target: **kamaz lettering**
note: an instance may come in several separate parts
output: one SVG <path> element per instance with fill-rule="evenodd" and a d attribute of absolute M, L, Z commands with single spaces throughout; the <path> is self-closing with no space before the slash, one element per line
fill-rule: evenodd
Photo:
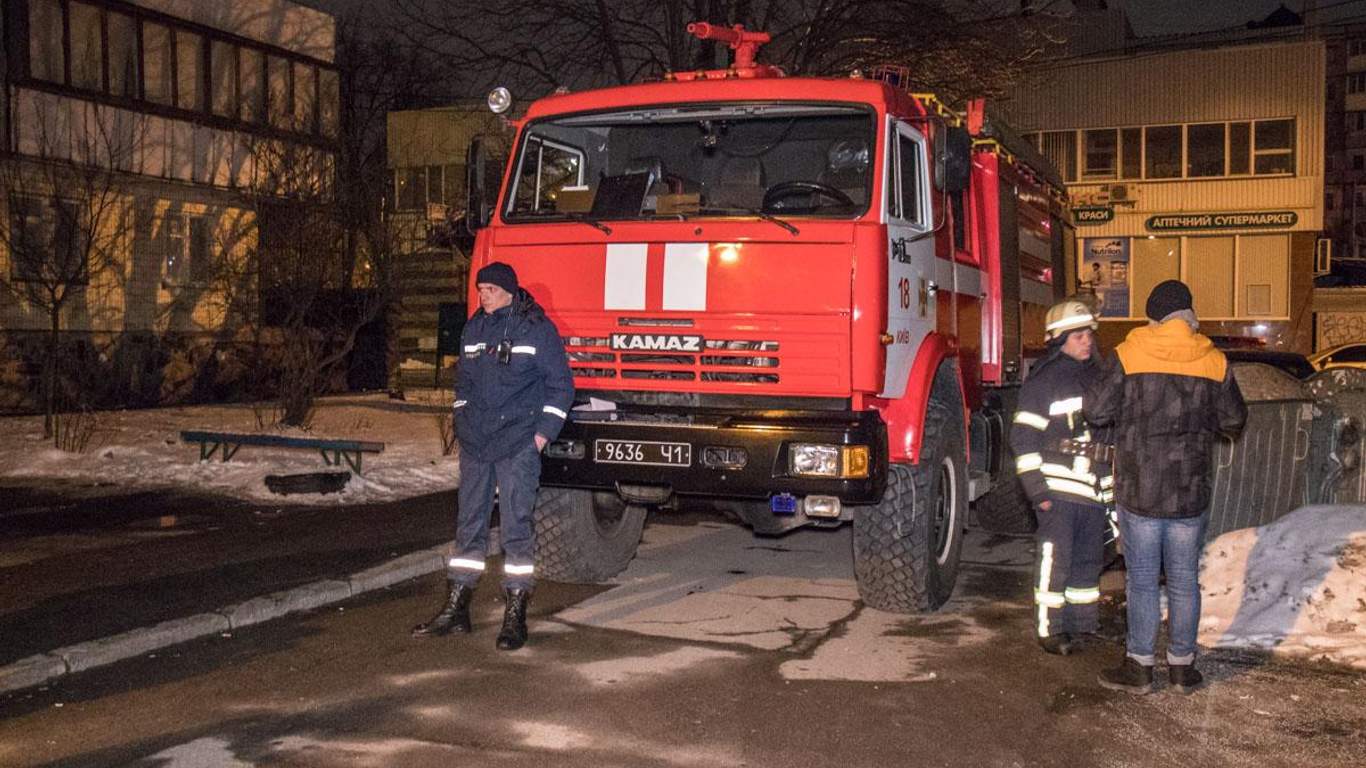
<path fill-rule="evenodd" d="M 703 337 L 695 335 L 652 335 L 613 333 L 611 337 L 611 348 L 615 350 L 640 351 L 702 352 Z"/>

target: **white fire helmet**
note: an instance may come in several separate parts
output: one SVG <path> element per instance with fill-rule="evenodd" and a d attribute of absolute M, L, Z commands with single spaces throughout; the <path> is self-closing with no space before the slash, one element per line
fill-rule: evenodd
<path fill-rule="evenodd" d="M 1051 341 L 1060 337 L 1068 331 L 1085 327 L 1094 330 L 1098 329 L 1098 324 L 1091 310 L 1082 301 L 1072 300 L 1066 300 L 1050 307 L 1045 316 L 1045 339 Z"/>

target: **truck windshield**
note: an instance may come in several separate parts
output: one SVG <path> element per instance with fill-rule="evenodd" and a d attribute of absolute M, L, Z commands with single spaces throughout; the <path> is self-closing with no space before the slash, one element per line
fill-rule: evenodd
<path fill-rule="evenodd" d="M 579 219 L 638 219 L 749 215 L 761 212 L 777 216 L 856 217 L 869 209 L 875 116 L 871 108 L 822 104 L 747 104 L 686 106 L 576 115 L 533 121 L 524 132 L 504 209 L 506 221 L 515 222 Z"/>

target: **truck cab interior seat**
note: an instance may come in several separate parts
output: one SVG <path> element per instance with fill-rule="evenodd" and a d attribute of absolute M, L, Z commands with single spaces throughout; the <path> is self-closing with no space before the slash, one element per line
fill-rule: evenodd
<path fill-rule="evenodd" d="M 760 158 L 730 157 L 720 167 L 716 184 L 712 188 L 709 198 L 711 204 L 727 207 L 736 207 L 756 209 L 762 205 L 764 194 L 767 187 L 765 169 Z"/>

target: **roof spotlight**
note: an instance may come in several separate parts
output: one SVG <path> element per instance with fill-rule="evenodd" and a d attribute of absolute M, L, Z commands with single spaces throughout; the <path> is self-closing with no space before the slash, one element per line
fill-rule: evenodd
<path fill-rule="evenodd" d="M 487 96 L 487 106 L 494 114 L 502 114 L 508 111 L 511 107 L 513 102 L 513 98 L 509 90 L 505 87 L 500 86 L 492 89 Z"/>

